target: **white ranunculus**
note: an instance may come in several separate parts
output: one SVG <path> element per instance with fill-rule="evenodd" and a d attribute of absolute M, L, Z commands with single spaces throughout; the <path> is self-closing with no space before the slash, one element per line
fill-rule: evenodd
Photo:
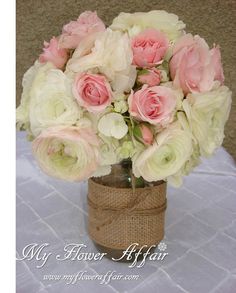
<path fill-rule="evenodd" d="M 211 92 L 189 94 L 183 102 L 183 107 L 188 119 L 191 128 L 194 136 L 196 139 L 199 145 L 201 155 L 207 156 L 212 154 L 216 148 L 222 144 L 224 136 L 224 126 L 228 118 L 230 110 L 231 104 L 231 91 L 225 86 L 220 86 L 217 83 L 215 87 Z"/>
<path fill-rule="evenodd" d="M 142 31 L 147 28 L 153 28 L 161 31 L 165 33 L 170 40 L 174 40 L 181 36 L 185 27 L 185 24 L 179 20 L 177 15 L 169 13 L 163 10 L 155 10 L 148 12 L 126 13 L 122 12 L 114 19 L 112 25 L 109 27 L 114 30 L 120 30 L 124 32 L 128 32 L 130 36 L 136 35 Z"/>
<path fill-rule="evenodd" d="M 99 132 L 106 136 L 111 137 L 113 137 L 119 139 L 123 138 L 127 133 L 128 131 L 128 127 L 124 120 L 123 116 L 121 114 L 115 113 L 107 113 L 109 114 L 105 114 L 99 121 L 98 124 L 98 128 Z"/>
<path fill-rule="evenodd" d="M 172 186 L 179 187 L 182 185 L 183 181 L 183 176 L 187 176 L 196 166 L 200 164 L 201 161 L 200 158 L 199 146 L 198 145 L 193 143 L 193 151 L 191 156 L 190 157 L 179 171 L 172 175 L 167 178 L 168 181 Z"/>
<path fill-rule="evenodd" d="M 99 139 L 93 130 L 89 128 L 82 128 L 71 126 L 57 126 L 55 127 L 48 128 L 41 132 L 42 133 L 33 140 L 33 152 L 42 170 L 49 175 L 61 179 L 72 181 L 79 181 L 86 180 L 92 176 L 95 171 L 100 167 L 100 158 Z"/>
<path fill-rule="evenodd" d="M 31 98 L 30 92 L 31 90 L 32 84 L 35 78 L 39 72 L 46 72 L 51 69 L 54 68 L 53 64 L 51 63 L 42 64 L 37 61 L 36 61 L 33 66 L 30 67 L 25 73 L 23 77 L 22 84 L 23 89 L 21 97 L 21 101 L 19 106 L 16 111 L 16 120 L 17 126 L 20 130 L 20 128 L 28 129 L 29 127 L 29 106 Z"/>
<path fill-rule="evenodd" d="M 186 118 L 186 114 L 182 112 L 178 112 L 177 114 L 177 118 L 182 127 L 185 132 L 190 134 L 188 135 L 192 137 L 192 153 L 191 155 L 182 167 L 174 174 L 168 177 L 167 179 L 170 184 L 176 187 L 180 187 L 182 185 L 183 181 L 183 176 L 185 176 L 189 174 L 200 162 L 200 152 L 199 147 L 194 138 L 189 124 Z"/>
<path fill-rule="evenodd" d="M 60 70 L 56 69 L 52 69 L 46 72 L 43 70 L 39 70 L 34 80 L 30 93 L 31 97 L 30 102 L 29 114 L 30 122 L 30 127 L 32 132 L 35 136 L 39 135 L 42 130 L 49 127 L 60 125 L 66 125 L 70 126 L 75 125 L 82 115 L 82 111 L 76 102 L 72 94 L 71 89 L 71 82 L 67 78 L 65 74 Z"/>
<path fill-rule="evenodd" d="M 157 135 L 155 143 L 151 146 L 150 146 L 140 153 L 136 154 L 133 159 L 133 172 L 136 177 L 142 176 L 145 180 L 150 181 L 156 181 L 165 179 L 179 171 L 186 162 L 190 157 L 192 153 L 192 140 L 191 133 L 183 129 L 180 122 L 176 121 L 167 129 L 166 129 Z"/>
<path fill-rule="evenodd" d="M 75 73 L 84 71 L 93 70 L 98 71 L 106 76 L 111 83 L 112 87 L 115 91 L 121 92 L 128 91 L 132 88 L 135 82 L 136 76 L 136 71 L 135 66 L 131 65 L 132 63 L 133 56 L 129 38 L 127 35 L 120 32 L 115 32 L 109 29 L 104 32 L 99 34 L 96 40 L 92 49 L 91 53 L 86 55 L 82 57 L 75 52 L 71 59 L 67 64 L 66 73 L 71 76 L 71 72 Z"/>

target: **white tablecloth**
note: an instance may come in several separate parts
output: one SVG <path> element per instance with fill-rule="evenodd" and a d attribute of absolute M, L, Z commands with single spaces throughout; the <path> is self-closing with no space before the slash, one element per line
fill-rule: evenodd
<path fill-rule="evenodd" d="M 167 245 L 166 251 L 169 255 L 162 261 L 149 261 L 141 268 L 129 268 L 127 263 L 118 263 L 104 258 L 100 261 L 70 260 L 60 261 L 55 258 L 57 254 L 63 255 L 63 249 L 66 244 L 75 243 L 87 245 L 86 252 L 97 252 L 92 242 L 89 238 L 86 229 L 87 207 L 86 201 L 87 183 L 68 183 L 50 178 L 41 172 L 32 156 L 30 143 L 26 141 L 24 132 L 17 132 L 17 154 L 16 203 L 17 221 L 16 225 L 17 237 L 17 257 L 22 258 L 23 248 L 32 243 L 41 244 L 48 243 L 47 251 L 52 253 L 45 265 L 41 268 L 37 268 L 41 261 L 34 259 L 17 260 L 17 293 L 60 293 L 121 292 L 178 293 L 182 292 L 201 293 L 207 292 L 236 293 L 236 169 L 233 158 L 221 147 L 212 158 L 206 160 L 189 176 L 185 178 L 183 186 L 178 189 L 167 187 L 168 208 L 166 214 L 166 230 L 163 242 Z M 104 275 L 110 271 L 116 271 L 112 274 L 127 276 L 134 280 L 112 280 L 107 284 L 103 284 L 98 280 L 87 280 L 82 278 L 73 284 L 67 284 L 66 276 L 73 276 L 79 273 L 88 276 Z"/>

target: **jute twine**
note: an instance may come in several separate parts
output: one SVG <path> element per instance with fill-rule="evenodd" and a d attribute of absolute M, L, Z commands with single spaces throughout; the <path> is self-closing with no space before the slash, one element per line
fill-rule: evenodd
<path fill-rule="evenodd" d="M 96 243 L 112 249 L 125 249 L 132 243 L 138 243 L 140 246 L 145 245 L 149 246 L 159 243 L 164 236 L 164 218 L 166 207 L 166 183 L 164 182 L 156 186 L 151 187 L 137 188 L 133 190 L 130 188 L 119 188 L 102 185 L 92 180 L 94 179 L 89 179 L 88 186 L 88 204 L 89 210 L 88 225 L 89 235 Z"/>

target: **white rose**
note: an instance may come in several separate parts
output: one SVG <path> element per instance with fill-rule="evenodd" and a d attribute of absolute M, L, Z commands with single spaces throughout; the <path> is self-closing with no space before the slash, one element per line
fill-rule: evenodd
<path fill-rule="evenodd" d="M 225 86 L 221 86 L 220 87 L 218 83 L 213 90 L 209 92 L 201 93 L 189 94 L 183 102 L 183 107 L 189 121 L 190 126 L 192 130 L 194 136 L 199 144 L 200 150 L 201 155 L 211 155 L 217 147 L 218 147 L 222 144 L 224 136 L 224 126 L 229 116 L 230 109 L 231 105 L 231 91 Z"/>
<path fill-rule="evenodd" d="M 39 71 L 44 72 L 46 72 L 55 67 L 50 63 L 42 64 L 37 61 L 36 61 L 33 66 L 30 67 L 25 73 L 23 77 L 22 84 L 23 89 L 21 97 L 21 101 L 19 106 L 16 111 L 16 121 L 18 129 L 22 128 L 27 129 L 29 128 L 29 106 L 31 98 L 30 91 L 34 80 Z"/>
<path fill-rule="evenodd" d="M 109 29 L 108 28 L 105 32 L 98 35 L 99 36 L 95 41 L 94 46 L 92 49 L 91 53 L 81 57 L 76 51 L 67 65 L 66 74 L 71 75 L 71 72 L 77 73 L 78 72 L 82 72 L 94 69 L 96 72 L 97 70 L 108 78 L 111 83 L 114 90 L 120 92 L 129 91 L 133 86 L 135 82 L 136 76 L 136 71 L 135 66 L 131 65 L 133 57 L 132 50 L 130 46 L 130 41 L 127 35 L 120 32 L 115 32 Z"/>
<path fill-rule="evenodd" d="M 192 139 L 191 134 L 183 129 L 179 121 L 175 121 L 168 129 L 166 129 L 157 135 L 155 143 L 151 146 L 146 149 L 142 152 L 135 155 L 133 159 L 133 172 L 136 177 L 142 176 L 145 180 L 150 181 L 156 181 L 165 179 L 179 171 L 180 169 L 186 162 L 190 157 L 192 153 Z"/>
<path fill-rule="evenodd" d="M 148 12 L 126 13 L 122 12 L 114 19 L 112 25 L 109 27 L 114 30 L 120 30 L 124 32 L 128 32 L 130 36 L 136 35 L 146 28 L 153 28 L 161 31 L 165 33 L 170 40 L 174 40 L 181 36 L 185 27 L 185 24 L 179 20 L 177 15 L 169 13 L 163 10 L 155 10 Z"/>
<path fill-rule="evenodd" d="M 62 125 L 66 125 L 70 126 L 75 125 L 82 115 L 82 111 L 76 102 L 72 94 L 71 89 L 71 83 L 62 71 L 57 69 L 52 69 L 46 72 L 43 70 L 39 70 L 34 80 L 30 93 L 31 96 L 29 113 L 30 123 L 30 127 L 32 132 L 35 136 L 39 135 L 42 130 L 49 127 L 53 126 Z"/>
<path fill-rule="evenodd" d="M 126 135 L 128 131 L 128 127 L 124 120 L 123 116 L 121 114 L 115 113 L 108 113 L 101 118 L 98 123 L 98 128 L 99 132 L 106 136 L 111 137 L 113 137 L 119 139 L 123 138 Z"/>

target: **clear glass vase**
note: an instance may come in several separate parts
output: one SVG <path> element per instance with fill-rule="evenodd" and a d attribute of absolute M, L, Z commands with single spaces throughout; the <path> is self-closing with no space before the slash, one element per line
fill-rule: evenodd
<path fill-rule="evenodd" d="M 93 178 L 94 181 L 100 184 L 107 186 L 119 188 L 140 188 L 156 186 L 163 183 L 163 181 L 149 182 L 145 180 L 141 177 L 138 178 L 133 175 L 132 170 L 132 161 L 129 159 L 125 159 L 120 162 L 120 163 L 112 165 L 110 174 L 104 176 Z"/>

